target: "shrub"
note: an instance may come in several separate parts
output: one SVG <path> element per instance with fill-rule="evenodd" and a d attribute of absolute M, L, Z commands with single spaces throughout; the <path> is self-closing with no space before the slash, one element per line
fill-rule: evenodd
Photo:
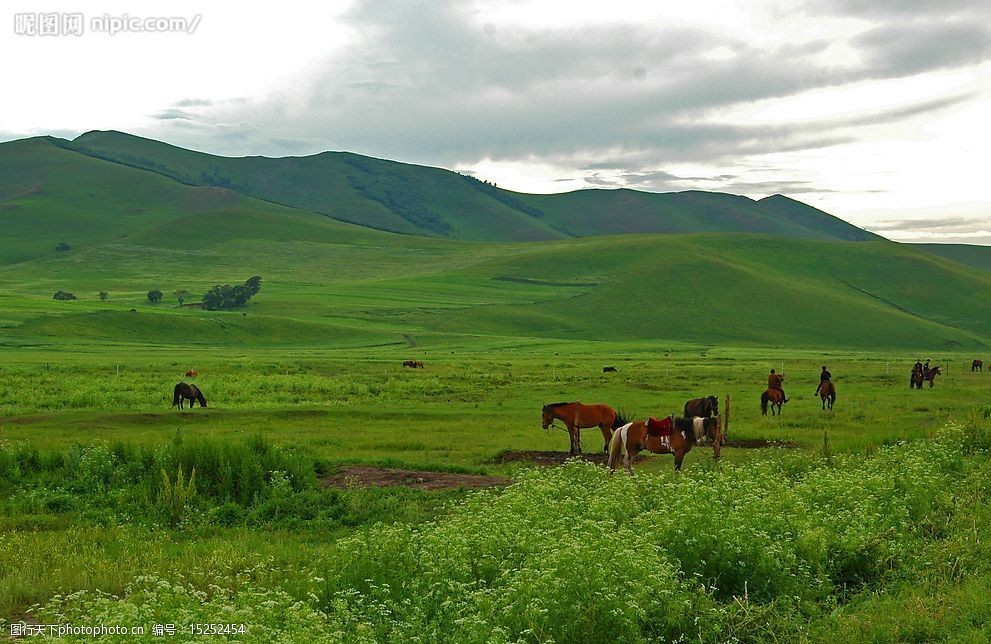
<path fill-rule="evenodd" d="M 77 298 L 74 294 L 60 290 L 55 293 L 53 297 L 54 300 L 67 301 L 76 300 Z"/>

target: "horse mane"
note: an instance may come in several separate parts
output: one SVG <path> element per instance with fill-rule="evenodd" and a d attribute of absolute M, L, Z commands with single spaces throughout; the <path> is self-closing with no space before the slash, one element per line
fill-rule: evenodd
<path fill-rule="evenodd" d="M 558 402 L 544 405 L 545 409 L 555 408 L 561 406 L 576 404 L 579 404 L 576 402 Z"/>

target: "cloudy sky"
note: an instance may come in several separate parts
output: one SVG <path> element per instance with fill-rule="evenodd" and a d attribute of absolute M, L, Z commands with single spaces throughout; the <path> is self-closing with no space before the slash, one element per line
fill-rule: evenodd
<path fill-rule="evenodd" d="M 0 39 L 6 90 L 0 105 L 0 141 L 46 133 L 70 138 L 90 129 L 117 129 L 216 154 L 282 156 L 341 150 L 470 172 L 508 188 L 531 192 L 623 187 L 655 191 L 707 189 L 760 197 L 784 193 L 897 240 L 960 241 L 991 244 L 991 197 L 987 189 L 991 156 L 991 3 L 986 0 L 753 0 L 745 2 L 586 2 L 362 0 L 320 3 L 281 0 L 262 10 L 243 2 L 171 0 L 133 3 L 6 1 Z M 66 29 L 65 14 L 83 14 L 83 34 L 40 36 L 41 12 L 59 14 L 59 30 Z M 99 26 L 125 16 L 151 25 L 110 34 Z M 154 18 L 185 18 L 186 31 L 164 31 Z"/>

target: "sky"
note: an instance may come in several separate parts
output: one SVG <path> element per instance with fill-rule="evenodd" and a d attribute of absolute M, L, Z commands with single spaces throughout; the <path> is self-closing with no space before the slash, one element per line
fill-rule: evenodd
<path fill-rule="evenodd" d="M 7 90 L 0 104 L 0 141 L 45 134 L 71 138 L 95 128 L 120 130 L 215 154 L 285 156 L 340 150 L 456 170 L 523 192 L 561 192 L 586 188 L 630 188 L 659 192 L 698 189 L 760 197 L 782 193 L 895 240 L 991 244 L 991 181 L 991 2 L 981 0 L 800 0 L 601 2 L 351 0 L 346 2 L 243 2 L 172 0 L 137 3 L 11 0 L 0 11 L 0 52 Z"/>

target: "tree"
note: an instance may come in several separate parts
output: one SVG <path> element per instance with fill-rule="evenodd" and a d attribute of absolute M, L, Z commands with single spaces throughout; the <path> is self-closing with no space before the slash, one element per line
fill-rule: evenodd
<path fill-rule="evenodd" d="M 175 291 L 174 290 L 174 295 L 177 299 L 179 303 L 180 307 L 182 306 L 184 301 L 189 295 L 189 291 L 185 289 L 180 289 Z"/>
<path fill-rule="evenodd" d="M 77 299 L 75 295 L 71 293 L 59 290 L 54 294 L 53 299 L 63 301 L 75 300 Z"/>
<path fill-rule="evenodd" d="M 148 299 L 153 303 L 157 303 L 161 301 L 163 294 L 160 290 L 155 289 L 148 292 L 147 295 Z"/>
<path fill-rule="evenodd" d="M 256 295 L 260 290 L 262 278 L 256 275 L 251 277 L 245 282 L 245 286 L 247 287 L 249 291 L 251 296 Z"/>
<path fill-rule="evenodd" d="M 241 285 L 216 285 L 202 297 L 203 307 L 208 310 L 233 309 L 244 305 L 260 290 L 261 276 L 254 276 Z"/>
<path fill-rule="evenodd" d="M 99 297 L 101 301 L 106 301 L 108 298 L 108 292 L 104 291 L 100 291 L 99 293 Z"/>
<path fill-rule="evenodd" d="M 70 245 L 63 241 L 62 241 L 55 245 L 55 249 L 57 251 L 62 252 L 70 250 Z"/>

